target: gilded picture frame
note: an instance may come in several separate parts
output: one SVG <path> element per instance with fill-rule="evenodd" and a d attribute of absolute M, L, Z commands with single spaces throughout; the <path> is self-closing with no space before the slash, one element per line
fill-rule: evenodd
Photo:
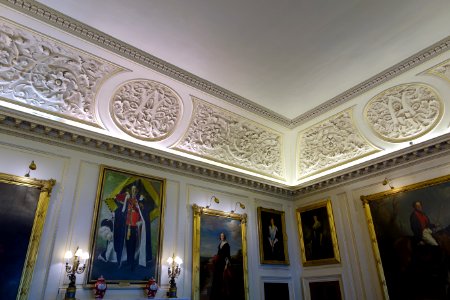
<path fill-rule="evenodd" d="M 102 165 L 100 171 L 91 232 L 91 255 L 85 282 L 85 286 L 92 286 L 100 275 L 105 277 L 110 287 L 121 288 L 134 288 L 143 287 L 152 276 L 160 283 L 162 245 L 165 204 L 166 179 L 127 171 Z"/>
<path fill-rule="evenodd" d="M 302 264 L 305 266 L 311 266 L 340 263 L 340 256 L 332 209 L 331 200 L 326 200 L 307 206 L 298 208 L 296 212 L 297 216 L 299 238 L 300 242 Z"/>
<path fill-rule="evenodd" d="M 448 262 L 450 257 L 450 248 L 448 244 L 450 237 L 450 204 L 448 200 L 450 189 L 450 175 L 448 175 L 401 187 L 391 189 L 375 194 L 361 196 L 366 217 L 377 270 L 384 299 L 447 299 L 450 295 L 446 288 L 447 276 L 450 271 Z"/>
<path fill-rule="evenodd" d="M 48 180 L 40 180 L 0 173 L 0 190 L 2 191 L 0 197 L 0 224 L 1 228 L 0 247 L 2 253 L 0 257 L 0 263 L 5 270 L 0 277 L 0 294 L 6 299 L 28 299 L 30 286 L 37 257 L 40 243 L 50 199 L 52 189 L 56 182 L 52 179 Z"/>
<path fill-rule="evenodd" d="M 247 215 L 221 211 L 201 207 L 193 204 L 193 220 L 192 279 L 192 300 L 208 300 L 214 298 L 217 292 L 229 299 L 238 300 L 248 300 L 248 274 L 246 233 Z"/>
<path fill-rule="evenodd" d="M 274 264 L 289 265 L 289 262 L 287 238 L 285 222 L 285 212 L 261 207 L 257 208 L 258 229 L 259 241 L 260 263 L 263 264 Z"/>

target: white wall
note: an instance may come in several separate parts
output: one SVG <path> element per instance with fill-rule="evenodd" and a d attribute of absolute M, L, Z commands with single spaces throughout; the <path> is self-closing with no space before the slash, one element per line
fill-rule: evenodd
<path fill-rule="evenodd" d="M 73 250 L 78 246 L 88 250 L 100 164 L 167 179 L 167 198 L 165 217 L 162 261 L 174 253 L 184 258 L 182 275 L 177 281 L 179 297 L 191 297 L 192 259 L 192 204 L 206 206 L 213 194 L 222 201 L 212 208 L 227 211 L 233 210 L 237 200 L 247 205 L 245 211 L 248 215 L 248 233 L 247 237 L 250 299 L 263 299 L 263 282 L 288 282 L 292 299 L 308 299 L 308 295 L 303 295 L 303 285 L 307 291 L 307 281 L 323 278 L 341 278 L 345 299 L 381 299 L 382 295 L 366 220 L 360 196 L 373 194 L 390 188 L 381 184 L 385 177 L 391 178 L 393 186 L 398 187 L 445 175 L 450 173 L 450 156 L 442 157 L 364 179 L 330 190 L 291 201 L 284 200 L 214 182 L 205 181 L 175 174 L 126 161 L 112 159 L 0 133 L 0 172 L 23 176 L 31 159 L 37 163 L 37 170 L 31 172 L 31 177 L 42 179 L 54 178 L 57 182 L 52 194 L 31 287 L 29 299 L 54 299 L 63 297 L 68 281 L 64 271 L 64 254 L 66 250 Z M 331 198 L 341 258 L 341 264 L 313 267 L 302 267 L 300 259 L 296 215 L 296 208 Z M 259 248 L 256 212 L 258 206 L 285 211 L 290 265 L 286 266 L 260 265 L 259 260 Z M 108 299 L 118 299 L 122 297 L 143 297 L 143 290 L 116 290 L 108 289 Z M 80 274 L 77 278 L 78 288 L 77 297 L 81 299 L 92 299 L 92 291 L 83 289 L 84 276 Z M 163 266 L 161 279 L 162 295 L 168 283 L 167 268 Z"/>
<path fill-rule="evenodd" d="M 301 291 L 297 266 L 299 265 L 297 236 L 292 202 L 271 197 L 213 182 L 207 182 L 191 177 L 182 176 L 137 164 L 103 157 L 86 153 L 0 133 L 0 172 L 22 176 L 26 173 L 29 164 L 33 159 L 37 165 L 37 169 L 31 173 L 31 177 L 42 179 L 54 178 L 58 182 L 53 190 L 31 287 L 29 299 L 54 299 L 63 297 L 68 280 L 64 272 L 64 251 L 73 250 L 78 246 L 84 249 L 90 249 L 90 236 L 100 165 L 105 165 L 134 172 L 167 178 L 166 204 L 162 258 L 162 262 L 174 253 L 182 257 L 184 261 L 181 277 L 177 281 L 179 297 L 191 297 L 192 253 L 192 204 L 206 206 L 211 196 L 216 195 L 221 203 L 211 208 L 227 211 L 233 210 L 237 200 L 246 205 L 245 211 L 248 215 L 248 230 L 247 243 L 248 247 L 249 287 L 251 299 L 263 299 L 261 281 L 280 281 L 289 283 L 291 291 L 292 299 L 301 299 Z M 259 264 L 259 247 L 256 216 L 257 206 L 261 206 L 286 211 L 286 223 L 289 240 L 289 250 L 290 266 L 263 266 Z M 142 290 L 116 290 L 108 289 L 108 299 L 119 299 L 119 297 L 140 297 L 144 295 Z M 82 285 L 85 274 L 77 276 L 78 289 L 76 298 L 93 300 L 92 291 L 83 289 Z M 167 267 L 162 267 L 161 284 L 167 288 Z"/>
<path fill-rule="evenodd" d="M 343 186 L 309 196 L 295 201 L 294 207 L 301 207 L 328 199 L 332 201 L 333 213 L 341 259 L 341 264 L 318 267 L 300 267 L 300 279 L 305 287 L 307 295 L 307 283 L 328 277 L 335 280 L 341 278 L 345 299 L 365 299 L 370 300 L 383 299 L 380 280 L 379 280 L 366 217 L 360 197 L 364 195 L 369 195 L 389 190 L 389 186 L 381 184 L 386 177 L 390 180 L 393 187 L 397 188 L 450 174 L 450 157 L 444 156 L 426 162 L 412 164 L 406 167 L 377 175 L 367 179 L 359 180 Z M 310 299 L 306 294 L 304 299 Z"/>

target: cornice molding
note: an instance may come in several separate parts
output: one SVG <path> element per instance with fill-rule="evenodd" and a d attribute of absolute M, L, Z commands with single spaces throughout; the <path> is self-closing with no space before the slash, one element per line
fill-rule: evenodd
<path fill-rule="evenodd" d="M 450 132 L 431 140 L 399 150 L 385 156 L 368 161 L 355 167 L 344 170 L 327 178 L 321 178 L 314 182 L 309 182 L 307 186 L 293 188 L 293 200 L 297 200 L 305 196 L 332 189 L 337 188 L 341 186 L 350 184 L 351 182 L 360 181 L 396 169 L 403 168 L 438 158 L 438 157 L 450 154 Z"/>
<path fill-rule="evenodd" d="M 287 187 L 282 185 L 276 185 L 270 182 L 241 175 L 207 165 L 155 149 L 153 149 L 116 138 L 78 128 L 74 128 L 68 125 L 19 112 L 0 106 L 0 132 L 54 145 L 105 157 L 109 157 L 141 165 L 145 165 L 173 173 L 176 173 L 222 184 L 226 183 L 230 185 L 262 193 L 290 199 L 293 192 Z"/>
<path fill-rule="evenodd" d="M 293 119 L 287 118 L 252 101 L 197 76 L 121 41 L 115 38 L 35 1 L 7 0 L 0 0 L 0 3 L 25 14 L 35 18 L 115 53 L 193 87 L 203 91 L 269 120 L 289 128 L 294 128 L 332 109 L 414 67 L 434 57 L 450 48 L 450 36 L 415 54 L 392 67 L 387 69 L 316 107 Z"/>
<path fill-rule="evenodd" d="M 0 0 L 0 3 L 5 5 L 67 32 L 131 60 L 198 89 L 238 106 L 246 110 L 266 118 L 279 124 L 288 127 L 290 123 L 290 119 L 236 94 L 180 68 L 139 49 L 121 41 L 111 36 L 96 29 L 35 1 L 7 0 Z"/>
<path fill-rule="evenodd" d="M 392 153 L 383 157 L 371 160 L 364 163 L 299 186 L 285 186 L 263 181 L 259 178 L 251 178 L 236 174 L 194 161 L 178 157 L 165 152 L 102 135 L 78 128 L 71 128 L 67 125 L 56 122 L 6 108 L 0 106 L 0 132 L 40 142 L 84 152 L 125 161 L 131 163 L 143 165 L 173 173 L 201 179 L 210 182 L 225 184 L 259 193 L 283 198 L 287 200 L 297 200 L 301 198 L 375 176 L 392 170 L 430 160 L 450 153 L 450 133 L 441 136 L 433 139 Z"/>
<path fill-rule="evenodd" d="M 438 55 L 449 49 L 450 49 L 450 35 L 440 41 L 402 61 L 399 63 L 381 72 L 361 83 L 336 96 L 322 104 L 291 120 L 290 124 L 290 128 L 298 126 L 340 105 L 389 80 Z"/>

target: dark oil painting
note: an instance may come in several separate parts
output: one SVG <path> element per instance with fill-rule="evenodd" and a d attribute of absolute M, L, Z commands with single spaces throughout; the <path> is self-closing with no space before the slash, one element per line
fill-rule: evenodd
<path fill-rule="evenodd" d="M 17 185 L 0 182 L 0 263 L 2 270 L 0 273 L 0 291 L 1 299 L 16 299 L 23 271 L 26 258 L 39 198 L 41 192 L 38 188 L 21 185 Z"/>
<path fill-rule="evenodd" d="M 450 299 L 449 287 L 450 259 L 450 176 L 447 176 L 381 193 L 361 198 L 369 206 L 383 269 L 379 268 L 380 276 L 384 276 L 387 286 L 388 295 L 391 300 L 409 299 Z"/>
<path fill-rule="evenodd" d="M 202 214 L 200 224 L 200 300 L 222 299 L 245 300 L 243 264 L 243 248 L 241 226 L 241 220 L 222 216 Z"/>

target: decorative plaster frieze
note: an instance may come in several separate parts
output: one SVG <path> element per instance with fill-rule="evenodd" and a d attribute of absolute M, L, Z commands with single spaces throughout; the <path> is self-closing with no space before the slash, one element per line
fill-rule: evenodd
<path fill-rule="evenodd" d="M 358 166 L 332 176 L 317 180 L 316 182 L 311 182 L 304 186 L 293 188 L 293 200 L 297 200 L 306 195 L 310 195 L 316 193 L 322 193 L 327 190 L 351 183 L 353 181 L 359 181 L 365 178 L 376 176 L 387 171 L 411 166 L 424 161 L 435 159 L 440 156 L 450 154 L 450 133 L 425 142 L 395 152 L 383 157 L 371 161 L 365 162 L 362 166 Z"/>
<path fill-rule="evenodd" d="M 445 80 L 450 83 L 450 59 L 449 59 L 438 65 L 431 68 L 424 73 L 429 74 L 437 76 Z"/>
<path fill-rule="evenodd" d="M 364 114 L 366 120 L 372 129 L 380 138 L 393 142 L 400 142 L 412 140 L 427 133 L 435 127 L 443 115 L 444 106 L 438 94 L 431 86 L 420 83 L 413 83 L 409 84 L 404 84 L 392 87 L 380 93 L 371 99 L 365 107 Z"/>
<path fill-rule="evenodd" d="M 298 162 L 297 175 L 298 179 L 304 178 L 361 158 L 379 151 L 379 149 L 370 144 L 359 132 L 353 120 L 351 108 L 334 116 L 299 133 L 297 143 L 298 154 L 297 156 Z"/>
<path fill-rule="evenodd" d="M 110 112 L 113 119 L 117 126 L 126 133 L 139 139 L 151 141 L 160 140 L 165 138 L 172 133 L 181 117 L 182 113 L 182 102 L 179 96 L 169 87 L 161 83 L 149 80 L 135 80 L 124 83 L 117 89 L 112 98 L 110 104 Z"/>
<path fill-rule="evenodd" d="M 80 22 L 44 5 L 35 1 L 23 0 L 0 0 L 0 2 L 14 9 L 38 19 L 102 47 L 173 78 L 231 103 L 286 127 L 293 128 L 341 105 L 361 94 L 442 53 L 450 48 L 450 36 L 417 53 L 394 66 L 380 73 L 305 113 L 293 119 L 287 118 L 212 83 L 149 54 Z"/>
<path fill-rule="evenodd" d="M 158 153 L 152 149 L 142 147 L 78 129 L 70 128 L 66 125 L 49 120 L 46 120 L 2 107 L 0 107 L 0 132 L 40 142 L 103 156 L 136 164 L 145 165 L 162 170 L 199 178 L 203 180 L 234 186 L 259 193 L 278 196 L 290 200 L 296 200 L 307 195 L 318 193 L 347 184 L 356 180 L 361 180 L 390 170 L 415 164 L 422 161 L 432 160 L 442 155 L 450 155 L 450 133 L 416 145 L 392 153 L 385 157 L 381 157 L 357 166 L 348 169 L 342 172 L 321 178 L 298 186 L 284 187 L 253 179 L 205 167 L 201 165 L 171 157 Z"/>
<path fill-rule="evenodd" d="M 12 23 L 0 18 L 0 95 L 14 103 L 30 107 L 75 120 L 98 125 L 95 114 L 95 96 L 102 82 L 114 74 L 122 70 L 121 68 L 80 51 L 69 46 Z"/>
<path fill-rule="evenodd" d="M 256 180 L 249 177 L 241 176 L 205 166 L 181 159 L 160 151 L 128 142 L 98 134 L 78 128 L 33 116 L 0 106 L 0 132 L 20 136 L 28 139 L 76 150 L 137 164 L 144 165 L 170 172 L 174 172 L 186 176 L 199 178 L 203 180 L 233 186 L 265 194 L 273 195 L 289 199 L 293 192 L 287 188 L 262 180 Z"/>
<path fill-rule="evenodd" d="M 264 126 L 196 98 L 193 98 L 194 106 L 193 114 L 187 131 L 178 143 L 172 148 L 211 160 L 245 169 L 261 174 L 267 175 L 276 178 L 284 178 L 284 172 L 282 154 L 282 135 Z"/>

